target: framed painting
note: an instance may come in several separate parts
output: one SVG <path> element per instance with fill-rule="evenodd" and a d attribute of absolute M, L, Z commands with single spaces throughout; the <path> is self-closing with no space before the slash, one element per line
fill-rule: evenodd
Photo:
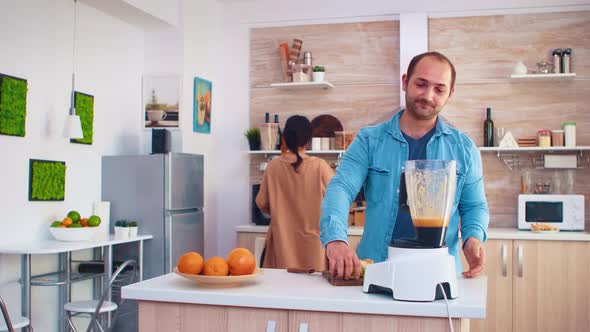
<path fill-rule="evenodd" d="M 142 104 L 142 125 L 144 129 L 159 128 L 164 128 L 173 129 L 179 127 L 179 107 L 181 84 L 180 76 L 176 75 L 167 75 L 153 76 L 147 75 L 143 77 L 142 86 L 142 93 L 143 97 Z"/>
<path fill-rule="evenodd" d="M 211 128 L 212 83 L 209 81 L 195 76 L 194 80 L 193 103 L 193 132 L 196 132 L 210 134 Z"/>
<path fill-rule="evenodd" d="M 66 164 L 62 161 L 51 161 L 47 160 L 29 159 L 29 201 L 64 201 L 65 195 Z"/>

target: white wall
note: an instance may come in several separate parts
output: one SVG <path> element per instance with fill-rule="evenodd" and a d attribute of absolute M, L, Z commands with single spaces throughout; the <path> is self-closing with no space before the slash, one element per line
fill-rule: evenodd
<path fill-rule="evenodd" d="M 86 215 L 91 214 L 92 202 L 100 199 L 100 176 L 101 154 L 138 153 L 140 148 L 139 121 L 141 75 L 143 68 L 143 31 L 78 2 L 78 33 L 76 89 L 95 96 L 94 144 L 90 146 L 70 143 L 60 135 L 69 106 L 70 80 L 72 69 L 72 16 L 73 2 L 69 0 L 0 1 L 0 72 L 28 79 L 26 134 L 24 138 L 0 135 L 0 148 L 2 164 L 0 175 L 0 243 L 33 241 L 50 237 L 47 227 L 52 220 L 61 219 L 68 210 L 75 209 Z M 28 164 L 30 158 L 66 161 L 67 165 L 65 202 L 28 202 Z M 57 289 L 52 287 L 35 287 L 33 309 L 36 331 L 55 331 L 57 327 L 56 307 L 57 303 Z M 20 311 L 18 285 L 11 282 L 20 276 L 20 258 L 12 255 L 0 255 L 0 292 L 8 302 L 14 315 Z M 57 259 L 53 255 L 33 257 L 33 273 L 55 268 Z"/>

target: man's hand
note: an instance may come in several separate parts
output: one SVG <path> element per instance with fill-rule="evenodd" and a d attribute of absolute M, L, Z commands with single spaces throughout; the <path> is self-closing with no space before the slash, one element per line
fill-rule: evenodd
<path fill-rule="evenodd" d="M 484 250 L 483 245 L 477 238 L 472 237 L 467 239 L 464 248 L 463 247 L 464 254 L 469 266 L 469 270 L 461 274 L 467 278 L 471 278 L 479 276 L 483 271 L 485 260 Z"/>
<path fill-rule="evenodd" d="M 332 241 L 326 245 L 326 255 L 328 259 L 329 266 L 329 270 L 332 275 L 341 279 L 360 278 L 361 269 L 360 262 L 354 250 L 350 249 L 347 243 L 340 241 Z M 354 272 L 354 276 L 352 276 L 353 270 Z"/>

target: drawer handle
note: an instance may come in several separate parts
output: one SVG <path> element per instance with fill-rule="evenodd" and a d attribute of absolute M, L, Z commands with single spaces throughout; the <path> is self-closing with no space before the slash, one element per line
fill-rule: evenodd
<path fill-rule="evenodd" d="M 269 320 L 267 323 L 267 327 L 266 332 L 275 332 L 276 324 L 277 323 L 273 320 Z"/>
<path fill-rule="evenodd" d="M 304 322 L 302 323 L 300 323 L 299 330 L 299 332 L 308 332 L 308 324 Z"/>
<path fill-rule="evenodd" d="M 504 244 L 502 246 L 502 254 L 501 252 L 502 258 L 502 275 L 503 277 L 507 277 L 507 246 L 508 245 Z"/>
<path fill-rule="evenodd" d="M 523 269 L 523 247 L 520 245 L 519 244 L 517 249 L 518 261 L 518 275 L 519 277 L 523 277 L 524 272 Z"/>

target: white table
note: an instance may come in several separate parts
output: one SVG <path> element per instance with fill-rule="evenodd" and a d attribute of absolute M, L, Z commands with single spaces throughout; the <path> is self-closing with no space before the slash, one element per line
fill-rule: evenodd
<path fill-rule="evenodd" d="M 14 318 L 16 320 L 27 318 L 34 324 L 31 314 L 31 286 L 67 286 L 61 288 L 59 303 L 60 318 L 59 323 L 59 331 L 66 331 L 63 306 L 67 302 L 71 300 L 71 283 L 94 278 L 103 275 L 106 282 L 110 280 L 112 272 L 112 247 L 117 244 L 138 242 L 138 269 L 140 281 L 142 280 L 143 252 L 143 242 L 154 237 L 150 235 L 140 235 L 136 237 L 123 240 L 116 240 L 113 234 L 108 237 L 100 237 L 90 241 L 70 242 L 65 242 L 50 240 L 27 243 L 0 243 L 0 254 L 10 254 L 21 255 L 21 312 L 23 317 Z M 104 275 L 71 273 L 71 251 L 102 248 L 104 263 Z M 31 273 L 31 255 L 45 255 L 48 254 L 59 254 L 59 272 L 45 274 L 33 277 Z"/>

